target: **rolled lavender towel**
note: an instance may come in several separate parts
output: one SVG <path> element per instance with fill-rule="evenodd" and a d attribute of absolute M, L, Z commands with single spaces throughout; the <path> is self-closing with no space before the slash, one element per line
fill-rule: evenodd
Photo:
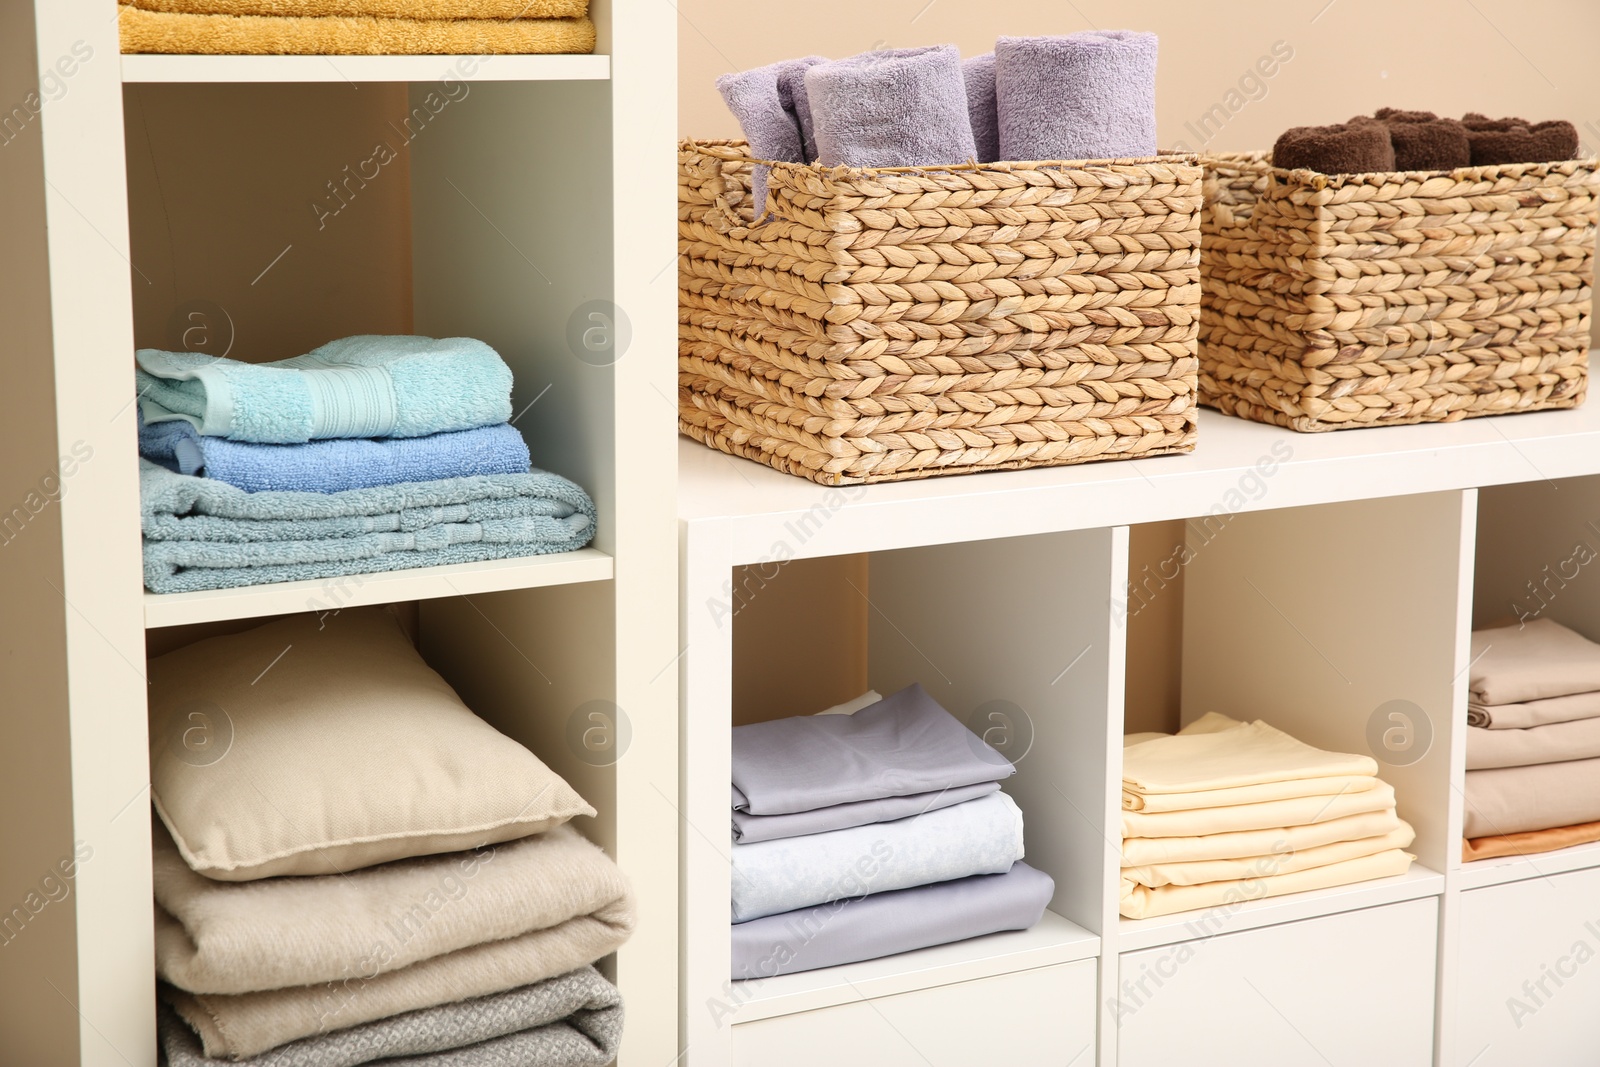
<path fill-rule="evenodd" d="M 1467 127 L 1457 120 L 1439 117 L 1431 112 L 1383 108 L 1376 111 L 1376 118 L 1387 126 L 1395 156 L 1395 169 L 1399 171 L 1437 171 L 1450 170 L 1471 165 L 1471 149 Z"/>
<path fill-rule="evenodd" d="M 739 123 L 749 147 L 750 154 L 758 160 L 804 163 L 801 128 L 793 113 L 785 107 L 784 96 L 779 86 L 779 76 L 784 64 L 769 65 L 738 73 L 722 75 L 716 79 L 716 86 Z M 758 219 L 765 214 L 767 176 L 771 168 L 757 165 L 752 178 L 752 196 L 753 216 Z"/>
<path fill-rule="evenodd" d="M 1395 152 L 1387 125 L 1369 117 L 1359 116 L 1344 124 L 1291 128 L 1280 135 L 1274 147 L 1272 159 L 1274 166 L 1286 169 L 1304 169 L 1329 174 L 1389 172 L 1395 170 Z"/>
<path fill-rule="evenodd" d="M 817 153 L 812 116 L 804 78 L 805 72 L 811 67 L 828 61 L 826 57 L 814 55 L 788 61 L 778 64 L 778 86 L 780 103 L 788 113 L 792 115 L 801 132 L 802 162 L 810 163 L 816 161 Z"/>
<path fill-rule="evenodd" d="M 992 52 L 966 59 L 962 64 L 970 123 L 979 162 L 992 162 L 1000 159 L 998 122 L 996 102 L 995 57 Z"/>
<path fill-rule="evenodd" d="M 1155 88 L 1158 42 L 1156 34 L 1131 31 L 1091 31 L 1060 37 L 999 37 L 994 48 L 999 158 L 1009 160 L 1072 160 L 1141 157 L 1156 153 Z"/>
<path fill-rule="evenodd" d="M 819 164 L 874 168 L 960 164 L 976 157 L 960 56 L 954 45 L 877 51 L 809 67 L 804 76 L 817 142 Z"/>

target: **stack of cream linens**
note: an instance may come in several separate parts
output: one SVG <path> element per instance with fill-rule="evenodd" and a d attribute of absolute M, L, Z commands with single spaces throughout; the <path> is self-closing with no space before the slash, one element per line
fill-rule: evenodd
<path fill-rule="evenodd" d="M 1124 750 L 1121 915 L 1137 919 L 1404 874 L 1414 858 L 1403 850 L 1413 841 L 1413 829 L 1397 816 L 1393 788 L 1376 777 L 1377 765 L 1371 757 L 1318 750 L 1260 721 L 1245 723 L 1212 712 L 1174 735 L 1131 735 Z"/>
<path fill-rule="evenodd" d="M 1472 637 L 1465 791 L 1465 860 L 1549 851 L 1600 840 L 1600 646 L 1551 619 L 1536 620 L 1477 631 Z"/>

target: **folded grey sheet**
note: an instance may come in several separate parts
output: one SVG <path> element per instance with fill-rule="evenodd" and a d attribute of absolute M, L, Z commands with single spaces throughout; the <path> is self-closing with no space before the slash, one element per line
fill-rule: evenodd
<path fill-rule="evenodd" d="M 1472 770 L 1529 766 L 1538 764 L 1600 758 L 1600 718 L 1588 718 L 1518 729 L 1490 729 L 1467 726 L 1466 768 Z"/>
<path fill-rule="evenodd" d="M 169 1008 L 162 1004 L 158 1016 L 158 1037 L 168 1067 L 217 1067 L 231 1063 L 247 1067 L 353 1067 L 381 1060 L 386 1067 L 520 1067 L 526 1063 L 549 1067 L 603 1067 L 615 1060 L 623 1025 L 621 998 L 616 988 L 589 966 L 547 980 L 502 993 L 445 1004 L 296 1040 L 243 1060 L 205 1057 L 199 1037 Z"/>
<path fill-rule="evenodd" d="M 1528 766 L 1468 771 L 1465 776 L 1465 838 L 1475 838 L 1533 831 L 1600 820 L 1600 758 Z"/>
<path fill-rule="evenodd" d="M 734 810 L 732 814 L 734 841 L 745 844 L 821 833 L 858 826 L 895 821 L 973 800 L 1000 790 L 999 782 L 981 782 L 976 784 L 927 793 L 862 801 L 789 814 L 762 816 Z"/>
<path fill-rule="evenodd" d="M 1020 809 L 1005 793 L 1000 793 L 910 818 L 800 837 L 732 846 L 731 904 L 734 923 L 850 897 L 889 891 L 979 874 L 1002 873 L 1023 857 L 1023 821 Z"/>
<path fill-rule="evenodd" d="M 1019 861 L 1007 873 L 982 875 L 840 901 L 763 918 L 732 926 L 732 976 L 736 979 L 762 978 L 867 960 L 1002 931 L 1027 929 L 1038 922 L 1054 893 L 1053 879 Z"/>
<path fill-rule="evenodd" d="M 943 709 L 916 683 L 853 715 L 799 716 L 737 727 L 732 730 L 733 808 L 755 815 L 786 814 L 887 797 L 904 796 L 1004 779 L 1015 771 L 1008 760 Z"/>

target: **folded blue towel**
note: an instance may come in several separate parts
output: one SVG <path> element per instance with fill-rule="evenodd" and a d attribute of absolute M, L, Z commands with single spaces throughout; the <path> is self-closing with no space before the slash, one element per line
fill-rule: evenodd
<path fill-rule="evenodd" d="M 521 434 L 508 424 L 410 438 L 330 439 L 295 445 L 254 444 L 198 434 L 191 423 L 181 420 L 140 425 L 139 444 L 141 456 L 184 475 L 203 475 L 250 492 L 285 491 L 328 493 L 393 484 L 482 475 L 525 473 L 530 470 L 530 455 Z"/>
<path fill-rule="evenodd" d="M 202 434 L 255 443 L 292 444 L 328 438 L 415 437 L 505 423 L 510 419 L 511 371 L 495 351 L 483 342 L 466 338 L 434 339 L 416 336 L 356 336 L 333 341 L 305 355 L 266 364 L 251 364 L 189 352 L 138 351 L 136 378 L 144 420 L 151 423 L 185 418 Z"/>
<path fill-rule="evenodd" d="M 874 51 L 843 60 L 821 63 L 806 69 L 805 79 L 818 150 L 818 162 L 826 166 L 843 165 L 866 168 L 930 166 L 964 163 L 976 155 L 960 56 L 955 45 Z"/>
<path fill-rule="evenodd" d="M 248 492 L 218 481 L 179 474 L 142 459 L 140 477 L 145 583 L 152 592 L 174 592 L 331 577 L 442 564 L 537 555 L 579 549 L 593 539 L 595 506 L 581 488 L 563 477 L 542 471 L 415 482 L 330 493 Z"/>
<path fill-rule="evenodd" d="M 1082 160 L 1139 157 L 1156 153 L 1155 87 L 1159 39 L 1155 34 L 1130 31 L 1086 31 L 1062 37 L 999 37 L 995 46 L 995 72 L 1000 158 L 1007 160 Z"/>

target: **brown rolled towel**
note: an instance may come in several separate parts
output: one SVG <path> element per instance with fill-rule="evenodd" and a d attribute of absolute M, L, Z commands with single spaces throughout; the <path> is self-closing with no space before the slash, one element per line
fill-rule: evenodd
<path fill-rule="evenodd" d="M 1472 161 L 1468 129 L 1458 120 L 1447 118 L 1442 119 L 1430 112 L 1383 108 L 1376 112 L 1376 118 L 1387 126 L 1395 156 L 1395 169 L 1399 171 L 1440 171 L 1469 166 Z"/>
<path fill-rule="evenodd" d="M 1491 119 L 1479 113 L 1470 113 L 1462 119 L 1470 140 L 1472 165 L 1477 166 L 1568 160 L 1575 157 L 1578 147 L 1578 136 L 1573 123 L 1562 120 L 1554 120 L 1530 125 L 1520 118 Z"/>
<path fill-rule="evenodd" d="M 1273 149 L 1273 165 L 1288 169 L 1307 169 L 1329 174 L 1382 172 L 1395 170 L 1395 156 L 1387 125 L 1367 116 L 1359 116 L 1344 124 L 1291 128 L 1280 135 Z"/>

